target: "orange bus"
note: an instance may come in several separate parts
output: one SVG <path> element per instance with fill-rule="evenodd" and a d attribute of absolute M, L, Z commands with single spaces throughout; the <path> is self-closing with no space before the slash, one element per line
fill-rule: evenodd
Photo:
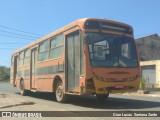
<path fill-rule="evenodd" d="M 54 32 L 16 51 L 12 54 L 11 63 L 11 77 L 10 82 L 12 86 L 20 88 L 21 95 L 25 95 L 30 91 L 39 91 L 54 92 L 58 102 L 62 102 L 66 101 L 69 95 L 96 95 L 99 100 L 104 100 L 108 98 L 109 93 L 122 93 L 133 90 L 137 90 L 139 88 L 140 78 L 140 68 L 138 59 L 137 55 L 137 51 L 134 40 L 133 30 L 131 26 L 123 23 L 110 20 L 93 18 L 84 18 L 73 22 Z"/>

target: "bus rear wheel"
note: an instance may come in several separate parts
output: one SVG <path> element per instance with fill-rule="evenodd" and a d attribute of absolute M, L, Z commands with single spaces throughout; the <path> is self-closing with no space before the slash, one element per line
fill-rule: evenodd
<path fill-rule="evenodd" d="M 97 99 L 100 101 L 104 101 L 108 99 L 109 95 L 109 93 L 107 94 L 96 94 Z"/>
<path fill-rule="evenodd" d="M 57 102 L 58 102 L 62 103 L 67 101 L 67 99 L 68 101 L 67 96 L 64 92 L 63 85 L 62 87 L 62 82 L 60 80 L 57 84 L 55 93 Z"/>
<path fill-rule="evenodd" d="M 21 80 L 20 83 L 20 88 L 19 86 L 20 90 L 20 94 L 23 96 L 30 94 L 29 93 L 29 91 L 25 89 L 24 82 L 24 80 Z"/>

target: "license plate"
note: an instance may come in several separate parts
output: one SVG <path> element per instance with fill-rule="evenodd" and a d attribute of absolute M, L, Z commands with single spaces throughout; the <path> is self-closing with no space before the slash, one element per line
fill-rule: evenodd
<path fill-rule="evenodd" d="M 126 87 L 123 85 L 116 85 L 115 88 L 117 88 L 122 89 Z"/>

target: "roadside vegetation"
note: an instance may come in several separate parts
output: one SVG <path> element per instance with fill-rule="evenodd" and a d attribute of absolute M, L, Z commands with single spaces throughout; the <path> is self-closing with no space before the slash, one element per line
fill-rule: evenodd
<path fill-rule="evenodd" d="M 144 90 L 146 87 L 146 79 L 145 79 L 142 77 L 140 84 L 140 89 Z"/>
<path fill-rule="evenodd" d="M 1 66 L 0 67 L 0 81 L 9 81 L 10 77 L 10 68 L 9 67 Z"/>

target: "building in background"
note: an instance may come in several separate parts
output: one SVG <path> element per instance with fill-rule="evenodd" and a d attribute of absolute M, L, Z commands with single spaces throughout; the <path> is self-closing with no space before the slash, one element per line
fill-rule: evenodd
<path fill-rule="evenodd" d="M 156 60 L 160 60 L 160 36 L 156 34 L 154 34 L 152 35 L 143 37 L 136 39 L 136 43 L 138 50 L 138 54 L 141 61 L 145 61 Z"/>
<path fill-rule="evenodd" d="M 146 87 L 149 88 L 159 88 L 160 86 L 160 60 L 155 60 L 153 61 L 142 61 L 140 62 L 142 73 L 142 78 L 145 79 Z"/>
<path fill-rule="evenodd" d="M 156 34 L 152 34 L 154 35 L 147 36 L 140 38 L 136 39 L 136 43 L 138 51 L 138 55 L 141 62 L 140 62 L 142 73 L 142 77 L 145 81 L 146 86 L 149 88 L 160 88 L 160 36 Z"/>

